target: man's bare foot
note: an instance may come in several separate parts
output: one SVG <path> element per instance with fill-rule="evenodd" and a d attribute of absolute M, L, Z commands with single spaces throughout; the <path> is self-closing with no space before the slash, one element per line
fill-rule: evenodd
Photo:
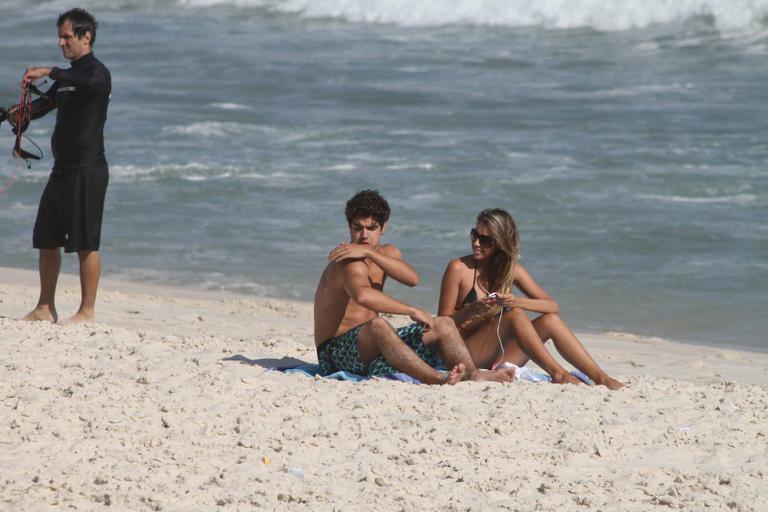
<path fill-rule="evenodd" d="M 90 322 L 93 322 L 95 319 L 95 314 L 90 314 L 79 312 L 70 318 L 58 323 L 61 325 L 72 325 Z"/>
<path fill-rule="evenodd" d="M 568 372 L 564 372 L 561 374 L 552 375 L 552 383 L 561 384 L 583 384 L 583 382 Z"/>
<path fill-rule="evenodd" d="M 466 368 L 463 363 L 459 363 L 452 368 L 446 375 L 444 379 L 441 384 L 453 385 L 463 380 L 465 376 L 466 372 Z"/>
<path fill-rule="evenodd" d="M 503 368 L 494 370 L 482 371 L 478 370 L 473 376 L 469 376 L 471 380 L 481 381 L 504 382 L 514 382 L 516 373 L 516 368 Z"/>
<path fill-rule="evenodd" d="M 46 306 L 38 306 L 20 320 L 27 321 L 47 321 L 52 323 L 56 323 L 58 319 L 58 316 L 55 308 Z"/>
<path fill-rule="evenodd" d="M 599 385 L 605 385 L 609 390 L 617 390 L 625 386 L 624 384 L 617 380 L 608 376 L 603 379 L 594 381 Z"/>

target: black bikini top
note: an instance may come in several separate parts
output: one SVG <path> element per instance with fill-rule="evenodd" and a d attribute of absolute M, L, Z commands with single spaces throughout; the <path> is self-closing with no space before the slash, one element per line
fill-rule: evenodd
<path fill-rule="evenodd" d="M 459 309 L 460 309 L 467 305 L 477 301 L 478 297 L 477 293 L 475 289 L 476 281 L 476 276 L 477 266 L 475 266 L 473 274 L 473 283 L 471 288 L 461 303 Z"/>

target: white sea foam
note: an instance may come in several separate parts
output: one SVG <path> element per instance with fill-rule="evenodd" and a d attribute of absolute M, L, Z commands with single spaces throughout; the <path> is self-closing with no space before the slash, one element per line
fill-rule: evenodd
<path fill-rule="evenodd" d="M 280 187 L 292 187 L 299 188 L 314 183 L 314 176 L 297 172 L 291 172 L 278 171 L 270 173 L 262 173 L 254 172 L 239 174 L 238 177 L 244 180 L 252 180 L 262 182 L 267 186 Z"/>
<path fill-rule="evenodd" d="M 211 166 L 196 162 L 184 164 L 159 165 L 151 166 L 123 165 L 110 166 L 110 179 L 118 182 L 151 181 L 167 178 L 175 178 L 187 181 L 204 181 L 225 179 L 240 173 L 241 169 L 231 166 L 217 166 L 213 169 Z"/>
<path fill-rule="evenodd" d="M 554 97 L 566 97 L 571 99 L 582 98 L 613 98 L 632 97 L 661 94 L 666 93 L 676 93 L 685 94 L 691 91 L 695 86 L 690 83 L 675 83 L 671 84 L 651 84 L 629 87 L 606 89 L 601 89 L 589 91 L 552 93 Z"/>
<path fill-rule="evenodd" d="M 108 276 L 116 281 L 147 282 L 164 285 L 188 286 L 194 289 L 238 292 L 261 296 L 276 296 L 273 288 L 239 276 L 226 276 L 218 272 L 209 272 L 202 274 L 198 272 L 179 272 L 155 270 L 147 268 L 129 268 L 116 271 L 110 269 Z"/>
<path fill-rule="evenodd" d="M 430 163 L 398 163 L 396 164 L 389 164 L 384 166 L 384 169 L 396 171 L 400 170 L 413 171 L 426 171 L 434 169 L 434 165 Z"/>
<path fill-rule="evenodd" d="M 221 174 L 211 175 L 183 175 L 180 177 L 182 180 L 194 182 L 200 182 L 212 180 L 219 180 L 228 178 L 232 176 L 232 173 L 226 172 Z"/>
<path fill-rule="evenodd" d="M 28 221 L 33 216 L 37 209 L 37 204 L 31 203 L 24 203 L 17 201 L 8 202 L 8 195 L 4 196 L 6 197 L 0 196 L 0 201 L 4 203 L 0 209 L 0 218 L 4 221 L 15 220 L 19 220 L 23 219 Z"/>
<path fill-rule="evenodd" d="M 264 8 L 276 12 L 294 13 L 309 18 L 338 18 L 354 22 L 390 23 L 407 26 L 436 26 L 450 24 L 510 26 L 514 27 L 531 26 L 559 29 L 567 29 L 587 27 L 610 31 L 644 27 L 655 24 L 677 22 L 700 16 L 710 16 L 721 30 L 738 30 L 762 25 L 768 13 L 768 0 L 561 0 L 541 0 L 534 2 L 527 0 L 423 0 L 416 2 L 409 0 L 177 0 L 178 6 L 201 7 L 224 5 Z"/>
<path fill-rule="evenodd" d="M 178 135 L 188 135 L 210 137 L 220 137 L 241 134 L 245 126 L 241 123 L 229 122 L 217 122 L 207 121 L 205 122 L 197 122 L 185 125 L 166 126 L 162 128 L 163 134 Z"/>
<path fill-rule="evenodd" d="M 208 105 L 214 108 L 218 108 L 224 110 L 246 110 L 251 108 L 247 105 L 235 103 L 229 103 L 225 102 L 223 103 L 212 103 Z"/>
<path fill-rule="evenodd" d="M 196 162 L 192 162 L 187 164 L 169 165 L 143 166 L 135 165 L 111 165 L 109 171 L 111 177 L 132 177 L 154 175 L 162 175 L 170 173 L 175 174 L 188 172 L 201 171 L 210 168 L 204 164 Z"/>
<path fill-rule="evenodd" d="M 759 199 L 757 196 L 752 194 L 740 194 L 724 196 L 702 197 L 690 197 L 670 195 L 670 196 L 651 194 L 638 195 L 639 198 L 656 201 L 682 203 L 705 204 L 730 204 L 744 206 L 752 204 Z"/>
<path fill-rule="evenodd" d="M 320 171 L 345 172 L 350 172 L 358 170 L 358 168 L 355 164 L 343 163 L 341 164 L 336 164 L 323 167 L 317 170 Z"/>
<path fill-rule="evenodd" d="M 426 193 L 416 194 L 410 197 L 407 202 L 415 202 L 420 204 L 427 203 L 435 203 L 439 201 L 443 196 L 440 192 L 430 192 Z"/>

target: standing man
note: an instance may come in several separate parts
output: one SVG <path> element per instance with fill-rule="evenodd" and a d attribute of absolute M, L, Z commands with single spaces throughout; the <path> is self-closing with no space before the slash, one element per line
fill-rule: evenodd
<path fill-rule="evenodd" d="M 351 242 L 339 244 L 330 254 L 328 263 L 318 283 L 314 301 L 314 334 L 321 372 L 326 374 L 341 370 L 368 376 L 401 372 L 428 384 L 453 384 L 464 379 L 509 382 L 514 380 L 514 369 L 481 372 L 475 365 L 451 317 L 434 318 L 429 312 L 397 300 L 382 292 L 387 276 L 410 287 L 418 284 L 418 274 L 404 259 L 396 245 L 379 243 L 387 225 L 390 211 L 387 201 L 374 190 L 363 190 L 347 201 L 346 214 Z M 379 313 L 406 314 L 416 323 L 395 330 Z M 442 362 L 450 372 L 441 372 L 433 368 Z"/>
<path fill-rule="evenodd" d="M 111 73 L 93 54 L 97 23 L 93 16 L 85 10 L 77 8 L 61 14 L 57 20 L 58 42 L 64 57 L 72 63 L 68 70 L 55 67 L 29 67 L 24 74 L 24 80 L 32 81 L 48 76 L 55 81 L 45 95 L 32 103 L 31 118 L 38 118 L 57 108 L 56 124 L 51 141 L 54 164 L 47 184 L 41 197 L 33 234 L 33 247 L 39 249 L 40 294 L 38 305 L 23 319 L 56 322 L 58 318 L 54 301 L 57 281 L 61 264 L 60 248 L 64 247 L 66 253 L 77 252 L 80 265 L 81 303 L 77 313 L 67 322 L 81 322 L 93 320 L 100 270 L 99 248 L 104 201 L 108 182 L 108 168 L 104 153 L 103 132 L 111 90 Z"/>

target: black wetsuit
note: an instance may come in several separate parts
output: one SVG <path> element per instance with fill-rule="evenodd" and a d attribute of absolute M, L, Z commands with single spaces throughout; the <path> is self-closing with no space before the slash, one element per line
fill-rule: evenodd
<path fill-rule="evenodd" d="M 102 166 L 107 164 L 104 154 L 103 129 L 105 124 L 111 88 L 111 76 L 109 70 L 90 52 L 73 63 L 70 69 L 53 68 L 50 77 L 56 81 L 45 94 L 57 109 L 57 119 L 51 142 L 51 146 L 55 161 L 53 167 L 94 166 Z"/>
<path fill-rule="evenodd" d="M 41 198 L 33 234 L 33 247 L 41 249 L 51 249 L 64 246 L 66 251 L 99 250 L 104 201 L 108 182 L 108 168 L 105 156 L 103 134 L 111 91 L 111 76 L 109 70 L 90 52 L 72 63 L 70 69 L 53 68 L 50 75 L 55 81 L 43 98 L 36 100 L 37 108 L 33 104 L 33 117 L 40 117 L 54 108 L 58 108 L 56 123 L 51 141 L 54 163 L 51 175 Z"/>

